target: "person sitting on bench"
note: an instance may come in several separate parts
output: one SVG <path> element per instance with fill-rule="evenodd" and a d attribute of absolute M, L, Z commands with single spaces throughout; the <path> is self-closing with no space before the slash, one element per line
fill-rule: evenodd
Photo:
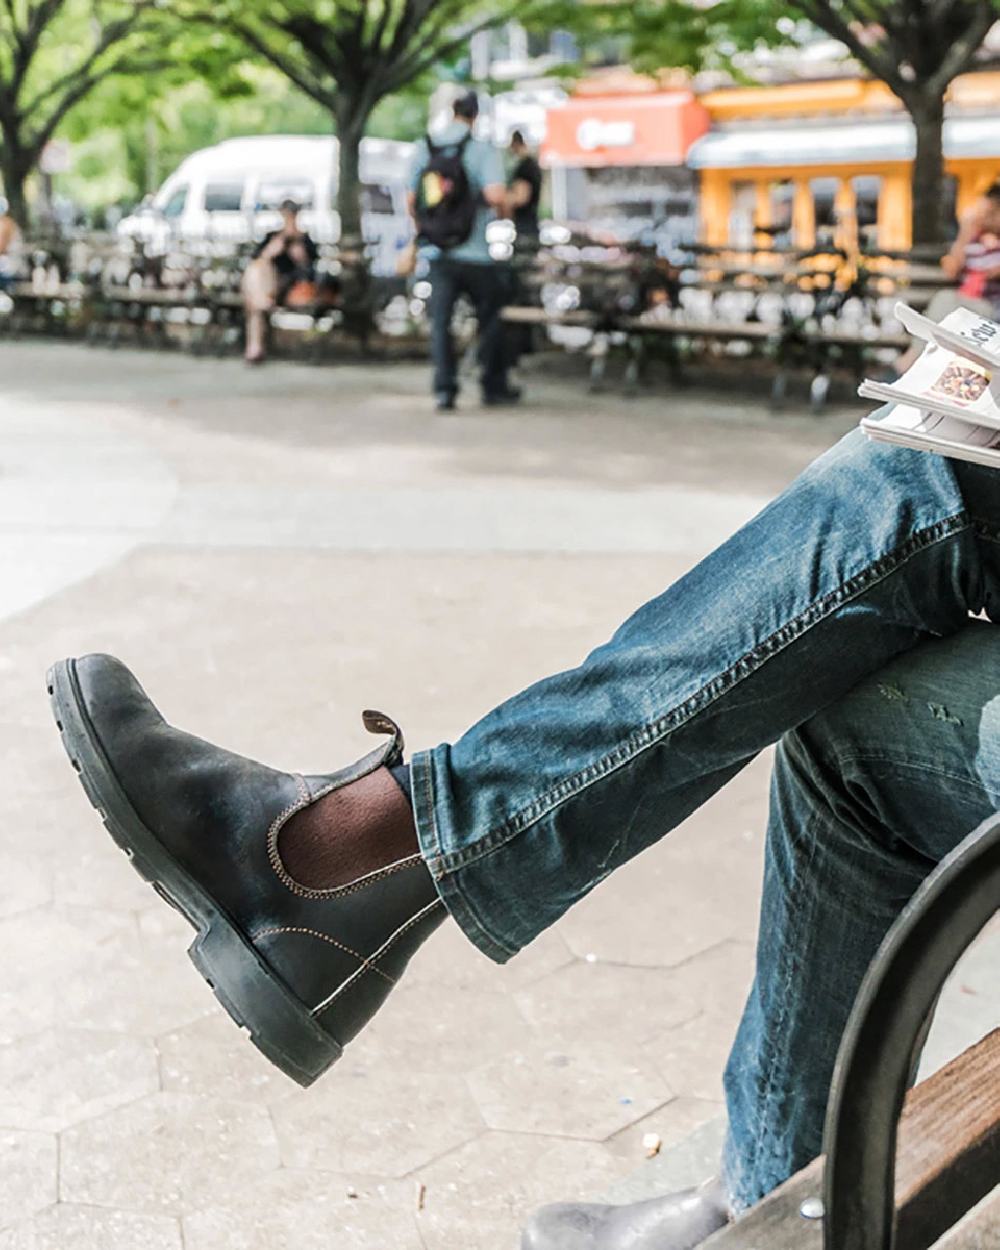
<path fill-rule="evenodd" d="M 817 460 L 755 519 L 633 616 L 583 661 L 512 696 L 453 741 L 404 759 L 402 733 L 386 715 L 366 711 L 365 725 L 388 741 L 358 762 L 323 776 L 297 776 L 242 758 L 168 725 L 123 663 L 101 655 L 59 662 L 49 676 L 62 739 L 90 798 L 134 863 L 199 929 L 191 958 L 267 1057 L 304 1085 L 322 1073 L 377 1011 L 421 943 L 447 918 L 490 960 L 506 962 L 619 867 L 667 834 L 768 746 L 776 743 L 755 979 L 724 1075 L 729 1135 L 719 1176 L 696 1190 L 621 1207 L 563 1203 L 536 1212 L 523 1235 L 528 1250 L 690 1250 L 817 1155 L 836 1051 L 862 977 L 888 928 L 933 866 L 999 803 L 1000 778 L 1000 630 L 975 615 L 1000 615 L 1000 480 L 991 469 L 868 442 L 855 431 Z"/>
<path fill-rule="evenodd" d="M 298 225 L 299 205 L 289 198 L 280 205 L 282 227 L 268 234 L 256 248 L 242 280 L 246 328 L 245 359 L 248 364 L 261 365 L 265 358 L 265 334 L 268 314 L 276 307 L 287 303 L 300 306 L 313 304 L 317 301 L 316 264 L 319 255 L 317 245 Z"/>

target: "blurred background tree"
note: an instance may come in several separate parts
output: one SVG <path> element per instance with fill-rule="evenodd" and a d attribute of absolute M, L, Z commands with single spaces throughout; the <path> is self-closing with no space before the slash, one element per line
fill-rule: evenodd
<path fill-rule="evenodd" d="M 913 241 L 934 243 L 944 237 L 942 132 L 946 92 L 953 79 L 973 66 L 988 29 L 1000 14 L 1000 0 L 631 0 L 304 0 L 0 0 L 0 177 L 18 220 L 27 218 L 26 185 L 56 135 L 74 142 L 73 168 L 59 176 L 60 189 L 87 211 L 134 199 L 155 187 L 191 151 L 241 133 L 337 133 L 341 141 L 338 204 L 344 235 L 359 235 L 359 146 L 363 134 L 415 139 L 424 128 L 425 102 L 437 78 L 467 78 L 469 41 L 475 33 L 514 19 L 529 29 L 575 32 L 583 49 L 615 47 L 640 70 L 724 68 L 738 79 L 747 76 L 747 54 L 764 47 L 801 45 L 821 30 L 843 44 L 861 68 L 887 84 L 909 112 L 917 131 L 913 178 Z"/>
<path fill-rule="evenodd" d="M 937 243 L 945 239 L 943 133 L 945 97 L 952 80 L 971 68 L 991 26 L 1000 16 L 998 0 L 718 0 L 706 4 L 696 0 L 641 0 L 625 5 L 612 1 L 587 5 L 566 2 L 563 21 L 590 22 L 596 31 L 613 32 L 627 41 L 636 67 L 653 71 L 669 66 L 699 70 L 712 67 L 727 68 L 739 75 L 739 55 L 760 47 L 803 42 L 805 22 L 844 44 L 862 69 L 886 84 L 910 113 L 917 137 L 913 169 L 912 236 L 914 244 Z"/>
<path fill-rule="evenodd" d="M 139 78 L 162 69 L 170 50 L 154 32 L 164 16 L 154 0 L 4 0 L 0 7 L 0 174 L 13 216 L 22 224 L 27 224 L 26 182 L 36 169 L 46 148 L 71 112 L 100 85 L 115 75 L 126 74 Z"/>
<path fill-rule="evenodd" d="M 204 15 L 215 24 L 230 31 L 328 113 L 339 141 L 338 209 L 343 237 L 360 238 L 360 144 L 379 106 L 414 87 L 425 75 L 465 53 L 473 34 L 516 17 L 520 22 L 539 21 L 551 6 L 542 0 L 374 0 L 217 0 Z"/>

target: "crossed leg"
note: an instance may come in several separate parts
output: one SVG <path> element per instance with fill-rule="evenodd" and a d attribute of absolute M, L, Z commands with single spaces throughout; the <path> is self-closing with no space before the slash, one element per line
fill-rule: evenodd
<path fill-rule="evenodd" d="M 924 642 L 857 686 L 840 701 L 781 738 L 773 768 L 755 979 L 725 1072 L 728 1130 L 722 1180 L 698 1190 L 619 1208 L 590 1204 L 561 1204 L 538 1211 L 525 1231 L 525 1250 L 689 1250 L 733 1215 L 751 1206 L 818 1155 L 837 1049 L 862 979 L 886 932 L 925 877 L 975 826 L 1000 807 L 1000 627 L 973 621 L 949 638 Z"/>
<path fill-rule="evenodd" d="M 827 890 L 837 890 L 837 846 L 845 875 L 861 874 L 880 844 L 874 833 L 864 854 L 847 854 L 843 830 L 858 835 L 835 790 L 821 792 L 825 766 L 804 767 L 804 745 L 854 687 L 930 639 L 970 635 L 970 612 L 1000 619 L 1000 494 L 992 471 L 868 443 L 855 433 L 823 456 L 768 508 L 685 577 L 639 611 L 584 662 L 507 700 L 455 742 L 415 755 L 409 777 L 401 776 L 402 736 L 388 717 L 366 712 L 365 724 L 391 741 L 355 764 L 323 776 L 296 776 L 243 759 L 167 725 L 126 668 L 108 656 L 63 661 L 50 678 L 58 724 L 89 795 L 135 864 L 199 929 L 192 956 L 226 1006 L 270 1058 L 303 1085 L 317 1079 L 380 1006 L 416 948 L 448 913 L 489 957 L 505 961 L 614 870 L 672 829 L 764 748 L 780 739 L 774 807 L 762 963 L 727 1078 L 731 1135 L 726 1171 L 734 1206 L 750 1203 L 814 1148 L 827 1079 L 815 1049 L 813 1067 L 799 1072 L 786 1035 L 790 975 L 808 961 L 809 941 L 828 931 L 825 916 L 779 886 L 793 881 L 805 846 Z M 935 859 L 935 844 L 915 832 L 892 869 L 889 896 L 875 892 L 871 925 L 853 934 L 853 964 L 826 1016 L 811 1014 L 802 988 L 799 1050 L 821 1029 L 832 1051 L 862 969 L 889 921 Z M 820 816 L 824 796 L 844 826 L 824 829 Z M 882 821 L 894 853 L 909 827 Z M 814 837 L 798 831 L 794 815 L 809 809 Z M 948 836 L 961 837 L 976 821 L 949 824 Z M 948 709 L 955 701 L 940 694 L 923 701 Z"/>

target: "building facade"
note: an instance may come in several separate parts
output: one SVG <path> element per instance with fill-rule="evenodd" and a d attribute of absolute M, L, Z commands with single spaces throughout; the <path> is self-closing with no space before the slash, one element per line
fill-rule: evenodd
<path fill-rule="evenodd" d="M 711 129 L 690 146 L 686 159 L 699 178 L 700 237 L 709 244 L 745 247 L 764 236 L 777 243 L 807 248 L 826 241 L 849 247 L 859 243 L 884 249 L 905 249 L 910 245 L 911 173 L 915 142 L 913 125 L 899 102 L 881 82 L 856 77 L 712 91 L 698 97 L 711 120 Z M 1000 72 L 976 72 L 955 80 L 949 97 L 943 134 L 950 216 L 960 215 L 983 189 L 1000 176 Z"/>

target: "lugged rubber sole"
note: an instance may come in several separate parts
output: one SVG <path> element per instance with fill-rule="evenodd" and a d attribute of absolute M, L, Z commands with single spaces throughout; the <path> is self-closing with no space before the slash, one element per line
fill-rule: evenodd
<path fill-rule="evenodd" d="M 200 886 L 140 819 L 114 773 L 87 714 L 77 679 L 74 659 L 57 662 L 47 674 L 47 687 L 56 723 L 66 752 L 88 798 L 116 844 L 126 853 L 137 872 L 172 906 L 184 916 L 198 933 L 187 954 L 236 1024 L 247 1031 L 253 1044 L 276 1066 L 303 1087 L 309 1086 L 341 1056 L 342 1047 L 314 1021 L 307 1007 L 294 996 L 211 895 Z"/>

